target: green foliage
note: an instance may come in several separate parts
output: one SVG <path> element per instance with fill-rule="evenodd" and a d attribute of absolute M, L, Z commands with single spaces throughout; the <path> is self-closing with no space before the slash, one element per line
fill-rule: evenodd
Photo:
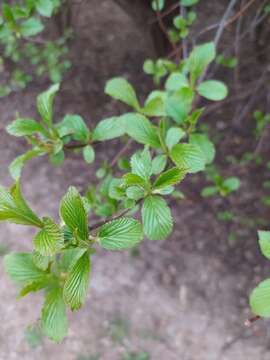
<path fill-rule="evenodd" d="M 6 83 L 0 84 L 0 97 L 8 95 L 12 92 L 26 87 L 33 79 L 33 75 L 37 77 L 48 77 L 51 81 L 56 83 L 62 80 L 63 73 L 70 67 L 70 63 L 67 59 L 68 48 L 65 44 L 70 35 L 70 31 L 66 31 L 61 37 L 53 41 L 40 39 L 36 40 L 35 37 L 40 36 L 45 32 L 47 19 L 51 17 L 58 12 L 62 4 L 61 0 L 26 0 L 20 1 L 16 0 L 10 4 L 2 4 L 2 17 L 0 14 L 0 45 L 3 50 L 2 55 L 0 58 L 3 67 L 10 68 L 10 62 L 12 65 L 12 70 L 10 71 L 9 78 Z"/>
<path fill-rule="evenodd" d="M 204 197 L 209 197 L 218 194 L 221 196 L 225 197 L 232 193 L 236 191 L 240 188 L 241 184 L 240 180 L 236 177 L 232 177 L 224 178 L 220 175 L 215 167 L 209 167 L 207 170 L 208 179 L 214 184 L 206 187 L 202 190 L 201 195 Z"/>
<path fill-rule="evenodd" d="M 203 171 L 214 161 L 215 148 L 207 133 L 199 130 L 198 124 L 203 114 L 203 108 L 195 108 L 199 96 L 215 101 L 223 99 L 227 94 L 227 87 L 217 80 L 201 80 L 209 65 L 217 57 L 213 42 L 196 46 L 187 58 L 177 63 L 162 59 L 154 60 L 148 59 L 144 65 L 144 71 L 153 77 L 154 83 L 159 85 L 158 89 L 154 88 L 143 101 L 129 82 L 125 78 L 116 77 L 106 82 L 105 93 L 130 108 L 123 114 L 102 119 L 91 130 L 79 114 L 66 114 L 56 123 L 54 101 L 60 87 L 58 83 L 60 75 L 52 62 L 53 77 L 56 83 L 38 96 L 36 102 L 39 119 L 30 119 L 19 115 L 6 129 L 11 136 L 24 137 L 31 148 L 14 160 L 10 166 L 10 173 L 17 182 L 11 190 L 0 187 L 0 220 L 37 227 L 37 233 L 33 236 L 33 252 L 9 254 L 5 258 L 5 268 L 10 277 L 20 285 L 20 296 L 27 296 L 30 292 L 43 291 L 45 299 L 41 312 L 41 329 L 51 339 L 59 343 L 68 332 L 67 309 L 77 310 L 86 302 L 91 268 L 97 248 L 116 251 L 137 247 L 145 237 L 151 240 L 163 240 L 173 232 L 173 220 L 169 199 L 183 199 L 183 193 L 177 188 L 186 175 Z M 96 161 L 97 145 L 117 138 L 124 143 L 124 148 L 110 161 L 103 161 L 96 172 L 97 184 L 90 184 L 83 196 L 75 187 L 70 187 L 59 204 L 60 222 L 47 217 L 40 219 L 26 203 L 20 191 L 19 181 L 24 165 L 34 157 L 47 156 L 53 165 L 60 165 L 70 152 L 81 154 L 88 165 Z M 5 7 L 5 20 L 12 32 L 20 31 L 20 36 L 29 37 L 42 30 L 42 17 L 49 17 L 57 11 L 58 2 L 47 0 L 36 0 L 29 16 L 14 19 L 14 10 L 9 6 Z M 174 20 L 174 30 L 180 40 L 185 37 L 196 17 L 194 12 L 188 10 L 185 17 L 178 16 Z M 239 188 L 239 179 L 229 178 L 222 181 L 215 179 L 215 191 L 224 195 Z M 132 141 L 135 145 L 129 160 L 122 155 Z M 165 1 L 153 1 L 152 5 L 155 10 L 162 11 Z M 129 358 L 140 359 L 149 358 L 147 353 L 129 354 Z M 181 5 L 187 7 L 195 5 L 198 1 L 181 1 Z M 34 49 L 30 49 L 36 62 L 40 67 L 40 60 Z M 101 218 L 95 223 L 95 217 Z"/>

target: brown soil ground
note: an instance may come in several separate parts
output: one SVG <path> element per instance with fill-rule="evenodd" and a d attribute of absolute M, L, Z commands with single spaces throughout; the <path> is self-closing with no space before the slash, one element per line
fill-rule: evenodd
<path fill-rule="evenodd" d="M 268 175 L 259 167 L 237 167 L 224 162 L 227 154 L 241 155 L 245 151 L 252 151 L 255 145 L 251 135 L 252 121 L 250 117 L 243 132 L 232 131 L 229 124 L 234 110 L 227 106 L 226 112 L 214 111 L 206 120 L 213 128 L 213 134 L 222 133 L 218 147 L 218 164 L 222 165 L 225 174 L 238 175 L 242 182 L 241 189 L 225 201 L 219 199 L 203 200 L 197 195 L 205 182 L 203 175 L 184 181 L 183 190 L 187 195 L 187 200 L 173 203 L 175 230 L 170 239 L 164 242 L 145 241 L 141 246 L 139 256 L 133 258 L 128 252 L 118 253 L 98 251 L 94 258 L 89 296 L 85 307 L 77 313 L 70 315 L 70 328 L 68 336 L 60 346 L 45 340 L 33 349 L 25 339 L 25 327 L 36 320 L 41 306 L 41 298 L 38 294 L 16 301 L 16 289 L 5 274 L 0 258 L 0 360 L 47 360 L 51 359 L 68 360 L 121 360 L 126 353 L 132 351 L 146 351 L 155 360 L 270 360 L 268 321 L 260 321 L 250 329 L 244 328 L 244 322 L 250 315 L 248 304 L 248 292 L 267 272 L 268 263 L 258 252 L 256 234 L 258 219 L 267 219 L 269 210 L 260 203 L 262 182 Z M 63 83 L 57 103 L 58 115 L 70 112 L 82 114 L 90 126 L 100 119 L 121 111 L 119 106 L 101 93 L 107 78 L 118 75 L 126 76 L 144 94 L 151 84 L 141 70 L 143 60 L 152 53 L 149 41 L 126 14 L 111 1 L 101 0 L 92 0 L 77 6 L 76 17 L 75 38 L 71 45 L 71 55 L 74 65 Z M 22 180 L 25 196 L 39 215 L 57 216 L 59 200 L 71 183 L 83 191 L 94 178 L 95 166 L 88 167 L 79 156 L 74 155 L 68 158 L 61 168 L 53 168 L 45 159 L 32 161 L 25 169 Z M 14 140 L 5 133 L 4 128 L 18 110 L 23 116 L 35 116 L 35 96 L 46 84 L 31 86 L 25 91 L 11 95 L 0 102 L 0 183 L 8 186 L 11 182 L 7 169 L 11 160 L 26 149 L 25 142 Z M 8 246 L 9 250 L 30 250 L 32 233 L 28 228 L 3 224 L 0 229 L 0 244 Z M 232 210 L 240 221 L 225 223 L 217 220 L 217 213 L 222 210 Z M 118 143 L 104 147 L 97 161 L 114 154 Z M 204 9 L 205 17 L 213 21 L 214 14 L 210 5 Z M 219 2 L 211 2 L 216 4 L 216 12 L 220 15 L 224 9 Z M 236 241 L 228 241 L 228 235 L 233 231 L 236 235 Z"/>

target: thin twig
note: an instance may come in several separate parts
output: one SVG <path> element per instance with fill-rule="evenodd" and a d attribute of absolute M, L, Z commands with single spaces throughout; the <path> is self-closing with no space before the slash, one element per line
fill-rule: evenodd
<path fill-rule="evenodd" d="M 171 39 L 166 27 L 163 21 L 160 10 L 159 9 L 159 4 L 158 0 L 155 0 L 156 5 L 157 9 L 156 13 L 157 15 L 157 20 L 160 28 L 164 34 L 171 45 L 174 51 L 177 53 L 178 50 L 176 45 L 175 44 Z"/>
<path fill-rule="evenodd" d="M 184 38 L 182 40 L 182 47 L 183 59 L 186 59 L 188 56 L 187 39 L 185 38 Z M 180 10 L 180 14 L 184 19 L 186 16 L 186 9 L 185 7 L 181 5 Z"/>
<path fill-rule="evenodd" d="M 116 220 L 123 216 L 127 214 L 131 209 L 126 209 L 117 214 L 108 218 L 105 220 L 100 221 L 95 223 L 91 226 L 89 226 L 89 231 L 92 231 L 102 226 L 111 221 Z"/>
<path fill-rule="evenodd" d="M 127 143 L 124 146 L 114 157 L 110 163 L 111 167 L 115 166 L 120 158 L 120 157 L 124 155 L 131 145 L 133 141 L 132 139 L 129 139 Z"/>

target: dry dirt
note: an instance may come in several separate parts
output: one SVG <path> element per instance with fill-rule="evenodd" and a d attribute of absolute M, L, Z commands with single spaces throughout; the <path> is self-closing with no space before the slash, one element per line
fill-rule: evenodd
<path fill-rule="evenodd" d="M 70 314 L 70 327 L 68 336 L 61 345 L 56 345 L 45 339 L 37 348 L 31 348 L 25 337 L 25 327 L 37 319 L 41 304 L 41 295 L 33 295 L 16 301 L 16 289 L 5 274 L 0 257 L 0 360 L 47 360 L 51 359 L 68 360 L 120 360 L 128 351 L 145 351 L 155 360 L 270 360 L 268 323 L 263 321 L 256 324 L 250 329 L 246 329 L 243 324 L 250 315 L 247 303 L 248 293 L 263 272 L 267 272 L 267 264 L 257 251 L 255 230 L 240 226 L 241 240 L 232 245 L 228 243 L 228 225 L 216 220 L 216 211 L 225 204 L 218 201 L 201 202 L 188 200 L 181 203 L 174 203 L 175 230 L 173 236 L 165 242 L 154 242 L 146 241 L 141 245 L 139 257 L 132 257 L 128 252 L 118 253 L 98 251 L 94 258 L 89 295 L 85 307 L 77 313 Z M 143 92 L 149 87 L 149 80 L 140 72 L 143 59 L 151 54 L 149 42 L 124 12 L 110 1 L 92 0 L 76 12 L 75 40 L 71 46 L 74 66 L 64 81 L 57 105 L 57 114 L 76 112 L 84 116 L 90 126 L 99 119 L 120 111 L 117 105 L 101 94 L 105 80 L 116 75 L 125 75 Z M 32 161 L 26 168 L 22 180 L 24 193 L 27 199 L 40 216 L 48 215 L 58 217 L 57 209 L 60 198 L 71 184 L 83 190 L 92 179 L 95 169 L 84 164 L 80 157 L 75 155 L 68 158 L 62 168 L 53 168 L 45 159 Z M 0 182 L 4 185 L 12 184 L 8 172 L 8 163 L 26 148 L 25 142 L 10 138 L 4 131 L 5 125 L 14 118 L 15 109 L 25 116 L 35 116 L 35 95 L 47 85 L 37 86 L 33 85 L 24 92 L 13 94 L 0 102 Z M 241 190 L 228 205 L 248 216 L 257 210 L 256 202 L 259 196 L 254 179 L 246 177 L 244 171 L 239 174 L 243 183 Z M 32 232 L 28 228 L 3 224 L 0 229 L 0 243 L 8 246 L 9 250 L 26 250 L 31 248 Z M 113 156 L 116 145 L 105 148 L 98 160 L 106 156 Z M 189 181 L 184 185 L 187 192 L 193 193 L 199 185 Z"/>

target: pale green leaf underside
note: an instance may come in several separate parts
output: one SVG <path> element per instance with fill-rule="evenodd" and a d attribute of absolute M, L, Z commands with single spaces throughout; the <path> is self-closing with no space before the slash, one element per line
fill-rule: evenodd
<path fill-rule="evenodd" d="M 65 304 L 63 300 L 62 292 L 62 288 L 53 288 L 46 296 L 45 301 L 42 310 L 42 315 L 41 322 L 42 328 L 44 332 L 48 337 L 54 341 L 59 342 L 67 335 L 68 327 L 68 323 Z"/>
<path fill-rule="evenodd" d="M 150 240 L 161 240 L 166 238 L 171 232 L 173 228 L 173 222 L 170 209 L 167 205 L 165 200 L 158 196 L 148 196 L 144 201 L 142 212 L 143 227 L 146 235 Z"/>
<path fill-rule="evenodd" d="M 116 250 L 127 249 L 132 247 L 138 244 L 143 238 L 143 232 L 141 224 L 137 220 L 130 218 L 123 218 L 125 217 L 112 221 L 102 226 L 98 234 L 99 242 L 100 240 L 100 245 L 104 248 L 108 250 Z"/>
<path fill-rule="evenodd" d="M 79 193 L 75 187 L 69 187 L 68 191 L 61 201 L 60 208 L 60 214 L 62 218 L 65 223 L 73 232 L 77 232 L 81 239 L 85 240 L 88 239 L 88 229 L 87 214 L 84 207 L 82 199 Z"/>
<path fill-rule="evenodd" d="M 18 224 L 27 225 L 31 225 L 39 227 L 44 226 L 40 219 L 36 216 L 26 203 L 23 198 L 20 189 L 19 182 L 9 191 L 4 188 L 5 187 L 0 186 L 0 221 L 7 221 Z"/>
<path fill-rule="evenodd" d="M 41 255 L 45 256 L 49 256 L 53 255 L 59 251 L 64 245 L 64 237 L 62 232 L 58 225 L 54 223 L 51 219 L 47 218 L 43 218 L 44 226 L 36 236 L 35 235 L 34 242 L 35 250 L 39 252 Z"/>
<path fill-rule="evenodd" d="M 43 281 L 46 275 L 46 274 L 35 265 L 33 261 L 32 254 L 30 253 L 12 253 L 5 256 L 4 261 L 5 270 L 9 275 L 12 280 L 23 285 L 33 282 Z"/>
<path fill-rule="evenodd" d="M 85 252 L 78 260 L 70 270 L 63 289 L 63 295 L 65 303 L 70 306 L 71 310 L 77 310 L 82 306 L 85 301 L 89 284 L 90 266 L 90 262 L 89 253 Z"/>

